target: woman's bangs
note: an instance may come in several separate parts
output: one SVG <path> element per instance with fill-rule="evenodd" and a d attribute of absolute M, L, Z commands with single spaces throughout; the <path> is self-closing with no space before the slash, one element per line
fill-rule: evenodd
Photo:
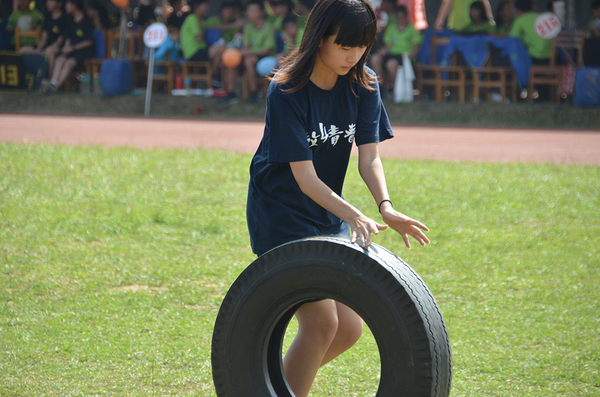
<path fill-rule="evenodd" d="M 335 43 L 344 47 L 370 47 L 375 40 L 377 32 L 377 28 L 376 21 L 368 10 L 364 8 L 360 9 L 357 9 L 341 18 L 340 25 L 337 32 Z"/>

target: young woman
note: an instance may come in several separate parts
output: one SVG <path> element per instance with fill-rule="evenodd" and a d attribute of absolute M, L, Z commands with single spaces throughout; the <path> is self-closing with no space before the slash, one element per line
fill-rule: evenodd
<path fill-rule="evenodd" d="M 47 14 L 45 18 L 41 38 L 36 47 L 30 46 L 21 47 L 20 53 L 25 54 L 46 54 L 48 63 L 48 75 L 52 76 L 53 69 L 55 60 L 59 53 L 64 41 L 63 34 L 69 22 L 68 18 L 64 11 L 64 0 L 46 0 L 46 6 Z"/>
<path fill-rule="evenodd" d="M 63 35 L 65 43 L 55 61 L 51 80 L 42 80 L 42 87 L 44 91 L 57 91 L 76 68 L 84 63 L 85 59 L 93 57 L 95 52 L 93 27 L 86 15 L 84 7 L 83 0 L 66 0 L 65 7 L 66 12 L 71 18 L 66 26 Z"/>
<path fill-rule="evenodd" d="M 365 67 L 365 61 L 375 39 L 377 30 L 375 13 L 367 0 L 319 0 L 309 17 L 300 46 L 288 55 L 270 85 L 267 97 L 266 125 L 263 138 L 251 164 L 247 211 L 247 218 L 253 252 L 259 255 L 283 243 L 314 235 L 341 234 L 350 235 L 351 241 L 365 248 L 371 244 L 371 235 L 390 227 L 400 233 L 409 248 L 409 234 L 423 245 L 430 242 L 423 232 L 428 230 L 425 225 L 394 210 L 387 189 L 382 165 L 378 152 L 378 143 L 393 136 L 387 115 L 378 92 L 378 83 L 373 72 Z M 327 299 L 305 303 L 296 313 L 300 328 L 283 361 L 286 378 L 296 396 L 306 396 L 320 367 L 350 348 L 361 336 L 363 319 L 342 303 Z M 373 195 L 385 224 L 372 220 L 342 198 L 342 189 L 353 142 L 358 145 L 360 174 Z"/>

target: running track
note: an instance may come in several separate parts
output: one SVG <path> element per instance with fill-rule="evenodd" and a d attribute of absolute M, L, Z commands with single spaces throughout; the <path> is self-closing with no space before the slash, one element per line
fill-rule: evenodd
<path fill-rule="evenodd" d="M 29 115 L 0 114 L 0 142 L 41 143 L 76 145 L 131 146 L 141 148 L 198 148 L 224 150 L 245 153 L 253 153 L 261 139 L 264 123 L 254 121 L 221 121 L 104 117 Z M 458 128 L 400 126 L 394 126 L 395 138 L 380 144 L 381 157 L 432 159 L 461 161 L 568 163 L 600 165 L 600 131 L 533 130 L 527 129 Z"/>

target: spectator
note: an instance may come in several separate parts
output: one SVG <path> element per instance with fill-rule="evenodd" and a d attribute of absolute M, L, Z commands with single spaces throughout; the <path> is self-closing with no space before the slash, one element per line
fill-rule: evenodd
<path fill-rule="evenodd" d="M 522 41 L 532 59 L 534 65 L 547 65 L 551 56 L 552 48 L 552 40 L 544 39 L 539 36 L 535 31 L 534 22 L 538 15 L 535 11 L 535 5 L 534 0 L 516 0 L 515 5 L 517 17 L 514 21 L 509 33 L 510 36 L 517 37 Z"/>
<path fill-rule="evenodd" d="M 298 0 L 296 4 L 295 11 L 296 16 L 297 14 L 298 20 L 298 25 L 303 29 L 305 28 L 308 17 L 313 8 L 315 4 L 315 0 Z"/>
<path fill-rule="evenodd" d="M 382 39 L 385 29 L 389 26 L 396 24 L 395 14 L 395 10 L 397 5 L 396 0 L 382 0 L 379 9 L 380 13 L 378 23 L 378 29 L 377 38 L 371 50 L 372 55 L 383 46 Z"/>
<path fill-rule="evenodd" d="M 87 16 L 91 22 L 94 29 L 98 29 L 102 30 L 109 29 L 115 26 L 109 15 L 104 3 L 99 0 L 92 0 L 87 4 L 86 8 L 86 12 Z"/>
<path fill-rule="evenodd" d="M 270 6 L 273 11 L 273 15 L 268 19 L 278 33 L 283 31 L 283 22 L 285 18 L 292 14 L 293 7 L 290 0 L 278 0 L 276 1 L 269 1 Z"/>
<path fill-rule="evenodd" d="M 192 0 L 192 12 L 185 20 L 181 28 L 180 35 L 181 50 L 185 59 L 191 61 L 209 61 L 208 51 L 208 47 L 205 36 L 206 32 L 204 18 L 209 10 L 210 4 L 209 0 Z"/>
<path fill-rule="evenodd" d="M 146 27 L 153 23 L 159 21 L 163 21 L 155 14 L 162 14 L 162 9 L 161 9 L 155 5 L 155 0 L 140 0 L 139 4 L 133 11 L 133 17 L 135 24 L 141 27 Z"/>
<path fill-rule="evenodd" d="M 386 13 L 388 17 L 388 23 L 386 26 L 390 24 L 393 18 L 394 20 L 395 18 L 395 13 L 397 2 L 396 0 L 382 0 L 381 3 L 380 7 L 380 11 Z"/>
<path fill-rule="evenodd" d="M 85 59 L 93 57 L 95 53 L 93 28 L 91 23 L 84 11 L 83 0 L 67 0 L 65 6 L 66 13 L 71 17 L 66 27 L 63 35 L 65 43 L 55 62 L 51 80 L 42 80 L 42 87 L 45 92 L 52 91 L 58 91 L 62 86 L 73 70 L 82 65 Z"/>
<path fill-rule="evenodd" d="M 443 29 L 444 23 L 448 17 L 448 28 L 457 31 L 463 30 L 470 22 L 470 6 L 475 0 L 443 0 L 438 12 L 434 27 L 437 31 Z M 489 0 L 481 0 L 485 6 L 486 14 L 493 27 L 495 25 Z"/>
<path fill-rule="evenodd" d="M 189 14 L 189 8 L 185 6 L 183 0 L 172 0 L 171 3 L 172 10 L 169 16 L 168 16 L 166 24 L 168 28 L 175 29 L 179 31 L 185 20 Z"/>
<path fill-rule="evenodd" d="M 275 31 L 271 23 L 266 19 L 263 1 L 255 0 L 249 3 L 247 9 L 247 15 L 250 22 L 244 27 L 243 38 L 243 45 L 242 54 L 244 67 L 246 71 L 248 85 L 250 92 L 250 103 L 256 103 L 258 98 L 257 75 L 255 71 L 256 65 L 261 58 L 273 54 L 276 49 L 275 36 Z"/>
<path fill-rule="evenodd" d="M 381 91 L 384 98 L 395 83 L 397 68 L 403 64 L 403 55 L 408 54 L 409 59 L 414 59 L 418 53 L 422 39 L 421 35 L 409 21 L 408 16 L 408 12 L 405 6 L 397 6 L 395 12 L 394 17 L 395 24 L 386 26 L 383 38 L 384 47 L 372 55 L 369 63 L 377 75 L 382 77 L 383 86 Z"/>
<path fill-rule="evenodd" d="M 222 85 L 220 73 L 223 65 L 221 59 L 223 54 L 229 43 L 231 43 L 236 35 L 240 33 L 247 21 L 243 18 L 242 12 L 244 7 L 240 1 L 227 1 L 221 5 L 220 11 L 218 16 L 212 16 L 206 20 L 206 29 L 217 29 L 221 32 L 219 40 L 209 46 L 209 57 L 212 63 L 214 74 L 214 78 L 213 85 L 220 88 Z"/>
<path fill-rule="evenodd" d="M 486 12 L 485 7 L 482 1 L 476 1 L 471 4 L 470 9 L 470 16 L 471 22 L 460 32 L 467 33 L 476 33 L 491 34 L 494 30 L 494 26 L 492 26 L 485 16 L 486 16 Z"/>
<path fill-rule="evenodd" d="M 275 34 L 273 26 L 266 20 L 264 7 L 264 3 L 259 0 L 254 0 L 249 3 L 247 9 L 247 16 L 250 22 L 244 26 L 243 37 L 242 60 L 246 73 L 247 81 L 250 92 L 250 103 L 256 103 L 258 99 L 258 85 L 257 80 L 256 65 L 261 58 L 271 55 L 276 51 Z"/>
<path fill-rule="evenodd" d="M 593 17 L 590 21 L 588 25 L 588 37 L 600 37 L 600 0 L 595 0 L 592 4 L 592 11 Z"/>
<path fill-rule="evenodd" d="M 64 2 L 61 0 L 46 0 L 46 7 L 48 14 L 45 18 L 41 38 L 37 46 L 26 46 L 21 48 L 20 51 L 23 54 L 45 54 L 47 58 L 48 71 L 48 75 L 52 76 L 53 69 L 56 58 L 64 41 L 64 37 L 62 36 L 69 21 L 64 11 Z"/>
<path fill-rule="evenodd" d="M 220 34 L 222 41 L 221 45 L 232 41 L 235 35 L 241 31 L 245 25 L 246 21 L 243 16 L 243 6 L 241 1 L 227 1 L 222 3 L 220 8 L 219 15 L 213 16 L 206 20 L 206 25 L 207 29 L 216 29 L 220 30 Z"/>
<path fill-rule="evenodd" d="M 30 9 L 30 0 L 17 0 L 17 8 L 9 17 L 6 27 L 6 34 L 11 37 L 12 35 L 10 44 L 13 49 L 15 45 L 15 38 L 14 34 L 17 27 L 23 31 L 30 31 L 42 26 L 44 21 L 44 17 L 42 13 L 36 9 Z M 27 46 L 37 46 L 37 39 L 33 37 L 23 37 L 21 40 L 21 45 Z"/>
<path fill-rule="evenodd" d="M 501 36 L 506 36 L 509 32 L 515 18 L 515 9 L 512 1 L 508 0 L 503 0 L 498 6 L 496 13 L 496 21 L 495 34 Z"/>
<path fill-rule="evenodd" d="M 282 24 L 283 30 L 281 34 L 281 38 L 284 43 L 283 50 L 276 56 L 278 63 L 292 50 L 299 46 L 303 35 L 303 29 L 298 26 L 297 18 L 293 15 L 289 15 L 283 20 Z"/>

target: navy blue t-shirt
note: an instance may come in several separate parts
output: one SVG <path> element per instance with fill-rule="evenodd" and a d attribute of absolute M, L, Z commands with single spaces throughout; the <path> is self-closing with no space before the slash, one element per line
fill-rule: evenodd
<path fill-rule="evenodd" d="M 65 27 L 62 35 L 65 39 L 70 39 L 72 46 L 88 40 L 94 41 L 94 29 L 92 24 L 90 20 L 85 16 L 80 22 L 75 22 L 73 18 L 69 18 L 68 22 Z M 93 47 L 87 47 L 92 49 L 90 51 L 95 51 Z"/>
<path fill-rule="evenodd" d="M 50 14 L 46 16 L 44 23 L 44 30 L 48 32 L 48 39 L 46 44 L 46 48 L 47 47 L 53 44 L 64 31 L 69 21 L 67 15 L 63 13 L 59 18 L 53 19 Z"/>
<path fill-rule="evenodd" d="M 284 93 L 292 84 L 281 85 L 271 82 L 267 97 L 266 123 L 263 138 L 251 162 L 247 210 L 247 219 L 253 253 L 260 255 L 281 244 L 298 239 L 322 234 L 341 227 L 342 221 L 319 205 L 302 192 L 291 171 L 290 162 L 312 160 L 319 178 L 336 193 L 341 196 L 353 142 L 358 145 L 381 142 L 394 136 L 378 90 L 370 91 L 356 83 L 350 84 L 346 77 L 340 77 L 332 90 L 322 90 L 311 82 L 295 93 Z"/>

